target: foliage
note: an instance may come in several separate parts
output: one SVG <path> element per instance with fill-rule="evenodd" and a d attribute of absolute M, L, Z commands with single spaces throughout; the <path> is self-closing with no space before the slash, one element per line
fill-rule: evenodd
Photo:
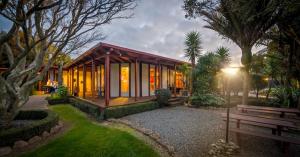
<path fill-rule="evenodd" d="M 103 157 L 131 157 L 135 156 L 144 157 L 159 157 L 158 153 L 152 149 L 149 145 L 145 144 L 142 140 L 140 140 L 130 133 L 119 129 L 111 128 L 97 123 L 93 121 L 87 116 L 75 108 L 69 105 L 58 105 L 54 106 L 51 106 L 50 109 L 56 111 L 65 124 L 69 124 L 70 128 L 66 130 L 64 134 L 50 141 L 49 143 L 23 155 L 22 157 L 45 157 L 72 156 L 81 157 L 94 156 Z"/>
<path fill-rule="evenodd" d="M 184 76 L 186 77 L 181 77 L 182 80 L 181 80 L 184 84 L 185 85 L 182 85 L 188 89 L 190 89 L 191 84 L 190 80 L 191 82 L 192 74 L 192 70 L 190 66 L 191 65 L 189 65 L 185 63 L 186 64 L 183 64 L 179 66 L 178 66 L 177 70 L 183 74 L 183 76 Z"/>
<path fill-rule="evenodd" d="M 20 111 L 15 120 L 32 120 L 32 124 L 23 127 L 17 128 L 12 128 L 5 130 L 1 130 L 0 133 L 0 146 L 4 146 L 8 145 L 12 146 L 13 145 L 15 141 L 22 140 L 28 140 L 33 137 L 36 136 L 41 135 L 44 131 L 48 131 L 49 132 L 51 128 L 55 126 L 58 122 L 59 118 L 57 114 L 52 111 L 48 110 L 33 110 L 23 111 L 24 110 Z"/>
<path fill-rule="evenodd" d="M 279 1 L 267 0 L 262 1 L 260 0 L 250 0 L 252 1 L 244 0 L 208 0 L 204 1 L 200 0 L 185 0 L 183 8 L 186 12 L 186 17 L 192 17 L 203 16 L 208 24 L 203 27 L 213 30 L 217 32 L 222 36 L 231 40 L 241 48 L 242 52 L 241 62 L 244 66 L 243 102 L 243 104 L 247 104 L 248 99 L 249 85 L 249 69 L 251 64 L 252 58 L 252 54 L 251 50 L 253 46 L 265 33 L 265 32 L 275 24 L 280 12 L 278 11 L 280 8 Z"/>
<path fill-rule="evenodd" d="M 190 101 L 189 99 L 191 105 L 194 106 L 198 107 L 203 106 L 221 106 L 225 104 L 225 103 L 224 99 L 219 96 L 215 94 L 203 94 L 199 95 L 190 97 Z"/>
<path fill-rule="evenodd" d="M 9 1 L 1 1 L 0 8 L 2 17 L 9 21 L 8 30 L 0 32 L 0 65 L 4 64 L 7 68 L 4 72 L 0 74 L 0 128 L 5 128 L 9 126 L 14 117 L 20 109 L 28 100 L 32 87 L 39 81 L 43 79 L 50 67 L 54 64 L 56 59 L 60 57 L 66 59 L 65 55 L 76 52 L 80 52 L 85 45 L 92 42 L 101 40 L 105 37 L 102 33 L 100 28 L 104 25 L 111 23 L 114 19 L 121 18 L 130 18 L 132 9 L 136 6 L 135 0 L 95 0 L 84 1 L 80 0 L 67 1 L 63 0 L 37 1 L 25 1 L 21 0 Z"/>
<path fill-rule="evenodd" d="M 300 89 L 292 88 L 279 87 L 281 86 L 274 88 L 271 91 L 270 95 L 276 98 L 272 103 L 278 105 L 276 106 L 286 107 L 290 107 L 291 104 L 289 103 L 293 103 L 296 104 L 299 100 L 298 101 L 300 94 Z M 295 102 L 292 102 L 288 101 L 288 98 L 285 98 L 289 96 L 287 93 L 291 93 L 292 99 Z"/>
<path fill-rule="evenodd" d="M 64 86 L 59 86 L 57 90 L 58 95 L 63 98 L 67 97 L 68 93 L 68 88 Z"/>
<path fill-rule="evenodd" d="M 103 112 L 104 111 L 100 110 L 100 107 L 90 102 L 83 99 L 77 98 L 79 97 L 75 97 L 73 98 L 69 98 L 69 100 L 72 106 L 76 107 L 77 108 L 83 112 L 84 112 L 98 120 L 103 120 L 104 118 Z"/>
<path fill-rule="evenodd" d="M 110 107 L 105 109 L 105 117 L 106 119 L 111 118 L 118 118 L 133 114 L 134 114 L 147 111 L 156 109 L 160 107 L 160 106 L 157 102 L 153 101 L 148 101 L 150 102 L 145 102 L 128 105 L 122 106 Z"/>
<path fill-rule="evenodd" d="M 168 105 L 168 101 L 171 97 L 171 93 L 169 89 L 156 89 L 155 92 L 156 99 L 157 101 L 160 106 L 164 106 Z"/>
<path fill-rule="evenodd" d="M 195 94 L 204 94 L 217 92 L 217 75 L 218 73 L 224 65 L 224 63 L 227 63 L 230 59 L 229 53 L 228 51 L 220 55 L 219 50 L 215 51 L 217 52 L 210 52 L 202 56 L 198 59 L 198 61 L 197 65 L 195 69 L 195 83 L 194 88 Z"/>
<path fill-rule="evenodd" d="M 186 45 L 185 53 L 185 57 L 187 57 L 192 63 L 192 67 L 196 66 L 195 65 L 195 62 L 197 58 L 202 54 L 200 54 L 201 46 L 201 40 L 199 32 L 193 31 L 186 34 L 185 47 Z"/>

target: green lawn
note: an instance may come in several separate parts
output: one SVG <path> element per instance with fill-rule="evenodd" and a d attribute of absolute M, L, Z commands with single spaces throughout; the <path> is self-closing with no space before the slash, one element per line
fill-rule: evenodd
<path fill-rule="evenodd" d="M 132 135 L 126 132 L 117 129 L 104 127 L 94 123 L 86 117 L 83 113 L 69 105 L 59 105 L 55 106 L 52 106 L 51 109 L 58 113 L 63 121 L 73 124 L 72 125 L 71 129 L 62 136 L 39 148 L 22 156 L 27 157 L 34 157 L 38 156 L 43 157 L 159 157 L 158 153 L 149 146 L 142 141 L 136 138 Z"/>

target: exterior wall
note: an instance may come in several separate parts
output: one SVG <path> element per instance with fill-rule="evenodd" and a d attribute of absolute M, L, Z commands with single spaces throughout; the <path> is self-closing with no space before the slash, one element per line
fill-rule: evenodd
<path fill-rule="evenodd" d="M 154 69 L 154 74 L 153 72 L 154 78 L 153 82 L 152 84 L 150 79 L 149 82 L 150 80 L 150 96 L 156 95 L 155 94 L 155 89 L 157 88 L 155 84 L 156 84 L 156 78 L 155 77 L 156 73 L 155 75 L 156 70 L 155 69 L 155 65 L 150 64 L 150 68 L 153 69 Z M 151 87 L 151 86 L 153 86 L 152 90 Z"/>
<path fill-rule="evenodd" d="M 79 68 L 79 96 L 83 96 L 83 68 L 81 68 L 83 67 Z"/>
<path fill-rule="evenodd" d="M 63 86 L 67 87 L 68 85 L 68 71 L 63 70 L 63 77 L 62 75 L 63 79 Z"/>
<path fill-rule="evenodd" d="M 111 64 L 110 67 L 111 65 L 110 80 L 110 96 L 113 97 L 118 97 L 119 95 L 119 64 L 117 63 L 115 64 Z"/>
<path fill-rule="evenodd" d="M 149 96 L 149 64 L 142 64 L 142 82 L 141 80 L 142 84 L 142 96 Z"/>
<path fill-rule="evenodd" d="M 129 97 L 130 88 L 129 90 L 130 86 L 130 82 L 129 84 L 130 78 L 130 71 L 132 69 L 128 69 L 130 70 L 128 72 L 129 72 L 128 76 L 127 80 L 128 78 L 128 83 L 127 81 L 128 85 L 127 83 L 128 87 L 128 91 L 126 92 L 122 92 L 122 84 L 120 84 L 121 88 L 120 87 L 121 91 L 121 96 L 125 97 Z M 130 68 L 129 65 L 129 63 L 123 63 L 122 62 L 121 67 L 126 67 Z M 122 77 L 121 75 L 120 77 Z"/>
<path fill-rule="evenodd" d="M 131 96 L 134 97 L 135 97 L 135 63 L 132 63 L 131 66 L 131 70 L 130 68 L 131 72 Z M 140 85 L 140 80 L 139 76 L 140 78 L 139 69 L 140 68 L 138 64 L 137 69 L 137 94 L 138 98 L 140 95 L 140 87 L 139 89 Z"/>
<path fill-rule="evenodd" d="M 174 70 L 170 70 L 169 81 L 169 85 L 170 87 L 174 87 L 175 86 L 175 82 L 174 77 L 175 73 Z"/>
<path fill-rule="evenodd" d="M 167 89 L 168 87 L 168 83 L 167 79 L 168 75 L 167 77 L 168 74 L 168 71 L 167 67 L 163 66 L 162 69 L 162 88 Z"/>

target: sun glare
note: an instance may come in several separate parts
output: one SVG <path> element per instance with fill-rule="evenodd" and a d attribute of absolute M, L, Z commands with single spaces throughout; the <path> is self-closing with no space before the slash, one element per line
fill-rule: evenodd
<path fill-rule="evenodd" d="M 239 68 L 235 67 L 226 67 L 228 68 L 223 68 L 221 69 L 223 73 L 227 74 L 228 75 L 232 75 L 230 76 L 236 75 L 236 74 L 239 70 Z"/>

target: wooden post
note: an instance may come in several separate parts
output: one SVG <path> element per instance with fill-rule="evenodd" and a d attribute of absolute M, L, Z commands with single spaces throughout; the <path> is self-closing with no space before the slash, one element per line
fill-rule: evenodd
<path fill-rule="evenodd" d="M 76 89 L 77 87 L 76 91 L 77 89 L 77 96 L 79 96 L 79 66 L 77 64 L 77 79 L 76 77 L 77 84 Z"/>
<path fill-rule="evenodd" d="M 137 101 L 137 92 L 138 94 L 137 89 L 138 91 L 137 82 L 137 65 L 138 67 L 137 58 L 135 61 L 135 71 L 134 75 L 135 79 L 134 77 L 135 81 L 135 101 Z"/>
<path fill-rule="evenodd" d="M 162 85 L 163 81 L 163 68 L 161 64 L 160 66 L 160 88 L 163 88 L 163 83 Z"/>
<path fill-rule="evenodd" d="M 176 65 L 174 65 L 174 96 L 176 97 L 177 96 L 176 89 Z"/>
<path fill-rule="evenodd" d="M 109 94 L 110 96 L 109 92 L 110 94 L 109 84 L 110 80 L 109 82 L 110 78 L 110 55 L 109 57 L 110 52 L 107 52 L 105 58 L 105 106 L 108 107 L 109 105 Z"/>
<path fill-rule="evenodd" d="M 91 87 L 92 93 L 92 97 L 94 97 L 95 93 L 95 63 L 93 57 L 92 60 L 92 65 L 91 74 L 92 80 Z"/>
<path fill-rule="evenodd" d="M 72 67 L 71 70 L 71 88 L 72 86 L 71 90 L 73 96 L 74 93 L 74 67 Z"/>
<path fill-rule="evenodd" d="M 128 66 L 129 64 L 129 84 L 128 82 L 129 88 L 129 95 L 127 96 L 131 97 L 131 72 L 132 74 L 131 62 L 129 62 Z"/>
<path fill-rule="evenodd" d="M 83 64 L 83 98 L 85 98 L 86 94 L 86 66 L 87 65 Z"/>

